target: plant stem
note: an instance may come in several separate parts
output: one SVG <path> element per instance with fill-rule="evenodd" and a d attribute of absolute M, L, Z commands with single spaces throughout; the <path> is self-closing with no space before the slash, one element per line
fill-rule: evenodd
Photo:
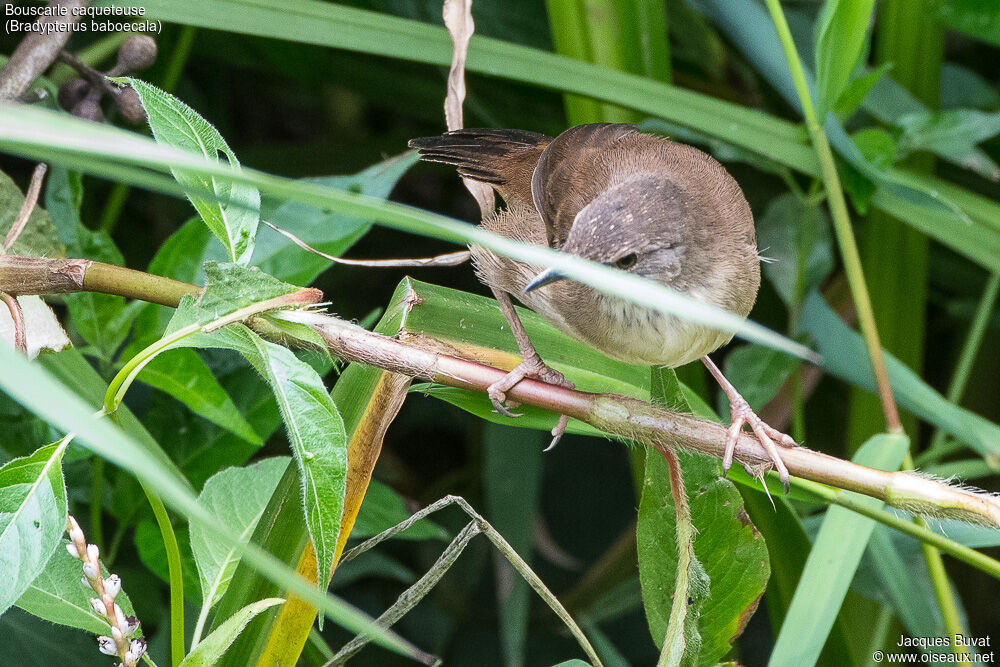
<path fill-rule="evenodd" d="M 949 637 L 954 637 L 959 634 L 965 634 L 959 615 L 954 596 L 949 583 L 940 551 L 936 548 L 926 543 L 921 543 L 921 548 L 926 559 L 930 576 L 946 630 Z M 964 658 L 960 658 L 958 664 L 969 665 L 967 649 L 952 643 L 952 651 L 957 656 L 965 656 Z M 923 520 L 915 517 L 914 522 Z"/>
<path fill-rule="evenodd" d="M 853 499 L 843 489 L 835 489 L 809 480 L 792 478 L 792 485 L 820 496 L 827 502 L 839 505 L 875 520 L 887 526 L 932 546 L 972 566 L 1000 579 L 1000 562 L 964 545 L 958 543 L 931 530 L 924 525 L 917 525 L 902 517 L 881 509 L 871 509 Z"/>
<path fill-rule="evenodd" d="M 614 435 L 648 443 L 659 449 L 676 446 L 721 458 L 726 444 L 726 428 L 719 424 L 664 409 L 646 402 L 612 394 L 591 394 L 525 379 L 509 391 L 510 399 L 576 418 Z M 1000 526 L 1000 504 L 989 495 L 975 493 L 908 473 L 876 470 L 801 447 L 782 451 L 784 460 L 791 474 L 803 484 L 810 480 L 874 497 L 912 512 Z M 485 393 L 488 387 L 506 375 L 506 371 L 440 352 L 436 349 L 384 336 L 327 314 L 300 310 L 282 312 L 281 318 L 309 325 L 324 341 L 331 353 L 345 361 L 356 362 L 449 386 Z M 908 533 L 938 545 L 945 544 L 944 550 L 963 559 L 985 558 L 985 569 L 1000 576 L 1000 563 L 976 553 L 969 557 L 960 546 L 928 530 L 920 531 L 903 519 L 896 521 L 874 518 Z M 743 432 L 736 445 L 736 457 L 752 465 L 771 460 L 756 438 Z M 147 285 L 152 296 L 161 297 L 166 290 L 154 284 L 158 281 L 185 287 L 185 293 L 198 293 L 199 287 L 144 273 L 145 278 L 136 285 Z M 44 287 L 47 281 L 40 275 L 45 266 L 59 267 L 69 260 L 29 258 L 38 262 L 33 280 L 36 287 Z M 219 325 L 258 314 L 265 308 L 259 304 L 226 317 Z M 115 270 L 127 281 L 136 271 L 105 264 L 107 282 Z M 0 290 L 7 290 L 5 280 L 16 281 L 17 274 L 6 276 L 2 270 L 5 257 L 0 257 Z M 62 292 L 71 291 L 61 274 L 51 279 Z M 825 492 L 818 495 L 832 502 L 837 491 L 817 484 Z M 304 294 L 300 303 L 316 303 L 316 295 Z M 285 298 L 270 307 L 287 307 L 291 303 Z M 83 260 L 83 268 L 99 264 Z M 77 282 L 81 285 L 87 281 L 81 276 Z"/>
<path fill-rule="evenodd" d="M 164 544 L 168 565 L 170 596 L 170 631 L 171 663 L 172 667 L 178 667 L 185 655 L 184 630 L 184 596 L 181 558 L 178 543 L 167 511 L 161 500 L 140 479 L 140 484 L 147 497 L 159 527 Z"/>
<path fill-rule="evenodd" d="M 779 0 L 765 0 L 782 45 L 802 108 L 807 128 L 821 167 L 822 178 L 827 191 L 827 199 L 846 274 L 855 304 L 861 329 L 871 361 L 888 431 L 894 433 L 903 432 L 891 389 L 876 325 L 870 296 L 866 285 L 857 244 L 851 224 L 846 202 L 830 146 L 816 113 L 801 62 Z"/>

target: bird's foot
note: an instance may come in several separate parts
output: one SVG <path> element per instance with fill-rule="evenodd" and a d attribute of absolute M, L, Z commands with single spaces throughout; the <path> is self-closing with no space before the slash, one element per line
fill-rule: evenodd
<path fill-rule="evenodd" d="M 722 463 L 724 473 L 728 472 L 733 460 L 736 445 L 744 425 L 748 425 L 768 454 L 773 468 L 777 471 L 779 479 L 784 485 L 785 493 L 789 493 L 789 473 L 779 454 L 778 446 L 789 448 L 798 446 L 792 438 L 767 424 L 753 411 L 747 402 L 739 393 L 726 391 L 731 407 L 731 424 L 727 433 L 726 446 Z M 763 470 L 756 470 L 741 462 L 744 468 L 751 476 L 759 478 L 763 482 Z"/>
<path fill-rule="evenodd" d="M 524 378 L 534 379 L 565 388 L 574 389 L 575 385 L 567 380 L 563 374 L 551 368 L 536 353 L 525 357 L 523 361 L 506 375 L 488 388 L 487 392 L 496 412 L 504 416 L 514 418 L 522 415 L 509 410 L 517 407 L 517 403 L 507 401 L 506 393 Z M 568 419 L 567 415 L 560 415 L 559 420 L 551 432 L 553 439 L 545 451 L 552 449 L 558 442 L 566 430 Z"/>

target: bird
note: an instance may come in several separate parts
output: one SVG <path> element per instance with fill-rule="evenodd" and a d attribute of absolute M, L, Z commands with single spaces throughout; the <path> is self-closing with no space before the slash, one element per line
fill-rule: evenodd
<path fill-rule="evenodd" d="M 649 279 L 746 318 L 753 307 L 760 284 L 760 260 L 751 208 L 736 180 L 713 157 L 694 147 L 641 131 L 632 124 L 598 123 L 574 126 L 554 137 L 525 130 L 467 128 L 409 141 L 422 160 L 454 166 L 461 177 L 492 186 L 504 204 L 483 215 L 482 227 L 503 237 L 560 250 Z M 747 425 L 764 447 L 787 493 L 789 476 L 778 447 L 795 447 L 795 440 L 762 421 L 708 355 L 731 340 L 731 334 L 638 305 L 566 278 L 554 269 L 529 265 L 474 245 L 470 249 L 476 274 L 492 291 L 515 336 L 523 361 L 487 391 L 496 411 L 512 417 L 505 393 L 526 377 L 572 388 L 572 384 L 539 358 L 511 303 L 514 296 L 558 329 L 621 362 L 673 368 L 701 359 L 730 400 L 730 421 L 722 463 L 724 473 L 729 473 L 739 435 Z M 562 416 L 553 431 L 552 448 L 564 432 L 568 418 Z M 763 474 L 740 462 L 751 476 Z"/>

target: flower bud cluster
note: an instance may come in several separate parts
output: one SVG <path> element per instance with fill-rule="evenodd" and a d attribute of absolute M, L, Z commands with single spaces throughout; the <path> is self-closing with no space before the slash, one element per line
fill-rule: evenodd
<path fill-rule="evenodd" d="M 69 553 L 83 563 L 83 585 L 94 591 L 98 596 L 89 600 L 91 609 L 110 625 L 110 636 L 98 636 L 98 648 L 104 654 L 120 657 L 122 667 L 135 667 L 146 650 L 146 641 L 144 637 L 129 638 L 139 630 L 139 623 L 135 616 L 125 616 L 119 604 L 114 601 L 121 590 L 121 579 L 117 574 L 110 574 L 107 578 L 102 577 L 99 560 L 100 554 L 97 544 L 87 544 L 84 534 L 74 517 L 68 515 L 67 530 L 70 540 L 66 547 Z"/>
<path fill-rule="evenodd" d="M 112 96 L 120 114 L 128 122 L 134 124 L 142 123 L 146 119 L 145 111 L 137 94 L 132 88 L 121 88 L 106 81 L 105 77 L 115 77 L 144 70 L 154 63 L 157 53 L 156 40 L 147 35 L 136 34 L 128 37 L 120 47 L 116 65 L 104 74 L 84 64 L 73 56 L 65 52 L 60 55 L 61 59 L 79 72 L 79 76 L 63 83 L 58 90 L 58 102 L 60 106 L 78 117 L 101 123 L 104 117 L 100 102 L 102 97 L 107 94 Z"/>

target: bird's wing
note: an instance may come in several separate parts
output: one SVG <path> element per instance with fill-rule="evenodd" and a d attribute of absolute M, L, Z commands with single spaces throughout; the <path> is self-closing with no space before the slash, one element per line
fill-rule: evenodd
<path fill-rule="evenodd" d="M 541 154 L 552 138 L 543 134 L 513 129 L 480 129 L 470 128 L 452 131 L 438 136 L 416 138 L 409 141 L 409 147 L 418 149 L 421 159 L 455 166 L 460 176 L 492 185 L 508 204 L 515 200 L 530 205 L 532 201 L 531 188 L 531 176 Z"/>
<path fill-rule="evenodd" d="M 635 126 L 627 124 L 595 123 L 576 126 L 565 131 L 549 143 L 539 159 L 531 180 L 532 202 L 545 223 L 547 239 L 550 247 L 559 248 L 564 244 L 577 213 L 607 187 L 614 167 L 609 152 L 623 139 L 639 133 Z"/>

